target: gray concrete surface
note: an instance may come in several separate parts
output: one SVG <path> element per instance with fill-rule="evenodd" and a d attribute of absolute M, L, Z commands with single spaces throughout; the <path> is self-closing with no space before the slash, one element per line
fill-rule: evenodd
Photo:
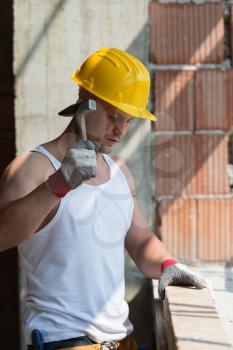
<path fill-rule="evenodd" d="M 212 287 L 212 292 L 215 302 L 216 308 L 219 313 L 219 315 L 222 319 L 230 340 L 233 346 L 233 264 L 211 264 L 210 263 L 194 267 L 195 271 L 203 275 L 207 279 Z"/>

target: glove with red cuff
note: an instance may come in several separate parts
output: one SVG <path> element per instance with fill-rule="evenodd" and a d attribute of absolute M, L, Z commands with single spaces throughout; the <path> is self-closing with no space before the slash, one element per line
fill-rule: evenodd
<path fill-rule="evenodd" d="M 189 270 L 187 266 L 179 263 L 173 259 L 166 259 L 161 265 L 161 274 L 159 280 L 158 288 L 158 292 L 160 299 L 165 299 L 165 288 L 170 285 L 192 286 L 198 289 L 201 289 L 207 286 L 207 283 L 204 277 L 193 272 Z"/>
<path fill-rule="evenodd" d="M 87 140 L 80 140 L 70 146 L 65 156 L 60 168 L 53 174 L 47 179 L 47 184 L 52 193 L 59 197 L 63 197 L 70 191 L 81 185 L 83 181 L 87 180 L 96 176 L 96 154 L 98 151 L 100 146 L 98 143 Z"/>

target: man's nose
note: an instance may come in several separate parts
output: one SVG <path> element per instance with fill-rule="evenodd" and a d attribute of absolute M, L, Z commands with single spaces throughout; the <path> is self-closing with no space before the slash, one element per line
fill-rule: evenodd
<path fill-rule="evenodd" d="M 124 135 L 126 132 L 128 127 L 128 123 L 124 121 L 117 121 L 114 127 L 114 131 L 116 135 L 124 136 Z"/>

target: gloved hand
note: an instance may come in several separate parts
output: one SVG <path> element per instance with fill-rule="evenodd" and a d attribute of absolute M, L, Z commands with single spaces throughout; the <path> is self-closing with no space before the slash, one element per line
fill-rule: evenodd
<path fill-rule="evenodd" d="M 161 275 L 159 279 L 158 292 L 160 299 L 165 299 L 165 288 L 170 285 L 181 285 L 192 286 L 198 289 L 201 289 L 207 286 L 207 282 L 204 277 L 193 272 L 189 270 L 189 268 L 185 265 L 178 263 L 174 260 L 168 258 L 161 266 Z"/>
<path fill-rule="evenodd" d="M 65 195 L 71 190 L 81 185 L 83 181 L 87 180 L 96 176 L 96 154 L 100 147 L 98 143 L 87 140 L 80 140 L 70 146 L 65 156 L 60 168 L 53 174 L 47 179 L 47 184 L 52 192 L 59 197 L 63 197 Z"/>

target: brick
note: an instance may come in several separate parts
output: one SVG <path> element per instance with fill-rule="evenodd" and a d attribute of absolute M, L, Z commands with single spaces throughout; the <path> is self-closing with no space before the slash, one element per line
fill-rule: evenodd
<path fill-rule="evenodd" d="M 230 191 L 229 180 L 227 171 L 228 157 L 227 145 L 228 139 L 226 135 L 195 135 L 195 152 L 196 174 L 195 173 L 196 181 L 196 194 L 228 194 Z"/>
<path fill-rule="evenodd" d="M 160 131 L 169 130 L 193 130 L 194 124 L 194 71 L 158 71 L 155 75 L 155 112 L 158 116 L 158 120 L 156 123 L 156 130 Z"/>
<path fill-rule="evenodd" d="M 168 286 L 166 289 L 166 296 L 163 307 L 164 322 L 166 326 L 167 336 L 169 343 L 169 349 L 184 350 L 201 350 L 205 349 L 212 350 L 221 350 L 232 349 L 230 334 L 227 334 L 223 320 L 221 316 L 218 312 L 213 294 L 209 288 L 205 288 L 198 290 L 194 288 L 184 288 L 181 286 Z"/>
<path fill-rule="evenodd" d="M 197 130 L 202 129 L 213 129 L 228 130 L 230 121 L 229 122 L 228 105 L 227 99 L 228 97 L 228 85 L 227 81 L 228 77 L 228 71 L 216 70 L 202 70 L 196 72 L 195 87 L 195 94 L 196 98 L 195 109 L 195 127 Z"/>
<path fill-rule="evenodd" d="M 160 227 L 158 229 L 162 240 L 169 251 L 174 257 L 180 260 L 188 260 L 188 261 L 196 259 L 196 234 L 197 230 L 196 227 L 197 223 L 196 206 L 196 201 L 193 199 L 177 199 L 175 200 L 164 200 L 160 202 L 158 207 L 157 214 L 157 219 L 160 223 Z"/>
<path fill-rule="evenodd" d="M 166 136 L 155 136 L 155 196 L 171 195 L 176 196 L 198 194 L 204 194 L 221 195 L 230 193 L 230 186 L 228 174 L 228 138 L 225 134 L 211 135 L 178 135 L 172 134 L 169 140 Z"/>
<path fill-rule="evenodd" d="M 213 200 L 201 199 L 197 201 L 197 211 L 198 221 L 197 225 L 198 239 L 198 259 L 205 261 L 224 261 L 232 258 L 233 246 L 233 218 L 232 214 L 233 210 L 233 199 L 219 200 Z"/>
<path fill-rule="evenodd" d="M 195 177 L 196 171 L 194 148 L 194 136 L 190 135 L 177 135 L 173 134 L 169 140 L 166 136 L 156 136 L 155 139 L 155 196 L 172 195 L 178 196 L 183 195 L 188 195 L 196 193 L 196 181 Z"/>
<path fill-rule="evenodd" d="M 156 214 L 157 222 L 157 229 L 163 242 L 174 257 L 180 260 L 195 261 L 195 259 L 203 261 L 224 261 L 232 259 L 233 243 L 233 218 L 232 214 L 233 210 L 233 199 L 177 199 L 175 200 L 164 200 L 159 203 Z"/>
<path fill-rule="evenodd" d="M 221 2 L 216 3 L 194 4 L 162 4 L 158 2 L 151 2 L 149 7 L 150 25 L 150 58 L 153 63 L 162 64 L 180 64 L 211 63 L 218 63 L 224 60 L 224 25 Z"/>
<path fill-rule="evenodd" d="M 158 71 L 155 75 L 155 112 L 158 116 L 158 120 L 156 124 L 156 131 L 196 130 L 216 130 L 233 131 L 233 69 L 229 69 L 225 71 L 219 70 L 200 70 L 194 73 L 193 71 Z"/>

